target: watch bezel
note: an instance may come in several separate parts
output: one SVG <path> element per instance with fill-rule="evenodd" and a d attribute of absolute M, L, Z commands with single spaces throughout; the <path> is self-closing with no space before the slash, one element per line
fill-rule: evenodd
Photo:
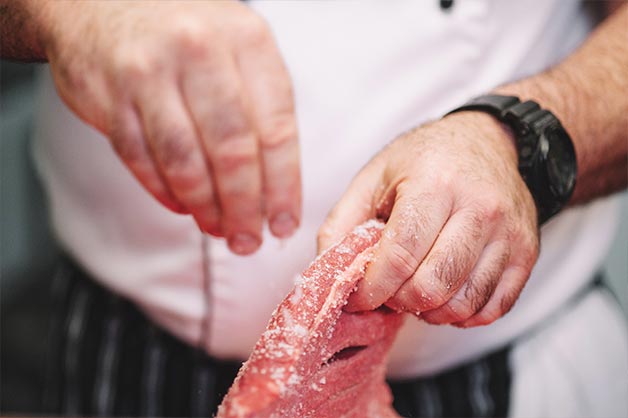
<path fill-rule="evenodd" d="M 557 198 L 562 204 L 567 203 L 573 193 L 575 186 L 577 174 L 577 161 L 574 147 L 566 130 L 559 124 L 545 128 L 543 135 L 549 145 L 544 157 L 545 161 L 545 172 L 550 190 L 555 198 Z M 551 164 L 554 164 L 559 157 L 561 166 L 568 167 L 569 172 L 564 172 L 559 175 L 551 172 Z M 563 151 L 560 155 L 552 153 L 557 149 L 558 145 Z"/>

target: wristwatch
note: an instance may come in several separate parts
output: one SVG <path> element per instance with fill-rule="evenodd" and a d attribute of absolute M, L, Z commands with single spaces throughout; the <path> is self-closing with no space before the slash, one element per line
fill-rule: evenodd
<path fill-rule="evenodd" d="M 485 95 L 473 99 L 461 106 L 451 111 L 447 115 L 461 111 L 482 111 L 490 114 L 510 127 L 514 134 L 518 156 L 518 165 L 519 171 L 531 193 L 537 207 L 539 224 L 543 223 L 565 206 L 572 194 L 575 187 L 577 171 L 576 155 L 572 140 L 555 115 L 549 111 L 541 108 L 538 103 L 531 101 L 521 102 L 516 96 Z"/>

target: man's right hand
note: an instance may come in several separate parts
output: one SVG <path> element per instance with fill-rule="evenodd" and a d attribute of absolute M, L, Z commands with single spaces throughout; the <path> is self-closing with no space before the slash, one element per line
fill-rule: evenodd
<path fill-rule="evenodd" d="M 290 79 L 271 33 L 264 20 L 247 7 L 234 1 L 190 2 L 76 2 L 54 1 L 46 4 L 39 17 L 45 22 L 40 35 L 60 96 L 81 118 L 105 134 L 124 163 L 148 191 L 164 205 L 177 212 L 191 214 L 204 232 L 227 238 L 230 248 L 237 254 L 250 254 L 260 246 L 263 221 L 267 218 L 273 235 L 280 237 L 289 236 L 299 224 L 301 192 L 297 130 Z"/>

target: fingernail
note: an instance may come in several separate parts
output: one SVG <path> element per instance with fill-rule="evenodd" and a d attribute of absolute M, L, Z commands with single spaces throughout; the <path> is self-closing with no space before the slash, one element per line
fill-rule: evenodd
<path fill-rule="evenodd" d="M 260 240 L 252 235 L 247 233 L 238 233 L 233 235 L 229 241 L 229 246 L 234 253 L 241 255 L 247 255 L 252 253 L 258 248 L 260 244 Z"/>
<path fill-rule="evenodd" d="M 297 226 L 296 220 L 294 218 L 290 213 L 286 212 L 282 212 L 278 214 L 271 220 L 270 227 L 271 230 L 274 235 L 281 238 L 291 236 Z"/>

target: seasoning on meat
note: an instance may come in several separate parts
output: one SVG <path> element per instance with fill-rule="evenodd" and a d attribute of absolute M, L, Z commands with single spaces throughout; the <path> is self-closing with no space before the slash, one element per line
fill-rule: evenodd
<path fill-rule="evenodd" d="M 294 288 L 274 311 L 267 328 L 258 341 L 249 359 L 244 364 L 219 409 L 217 418 L 289 417 L 330 418 L 350 417 L 371 418 L 398 417 L 391 406 L 392 396 L 385 382 L 385 365 L 386 357 L 402 321 L 402 316 L 386 308 L 360 313 L 348 313 L 341 310 L 364 273 L 382 233 L 383 223 L 376 221 L 370 221 L 358 227 L 337 244 L 319 256 L 300 276 Z"/>

